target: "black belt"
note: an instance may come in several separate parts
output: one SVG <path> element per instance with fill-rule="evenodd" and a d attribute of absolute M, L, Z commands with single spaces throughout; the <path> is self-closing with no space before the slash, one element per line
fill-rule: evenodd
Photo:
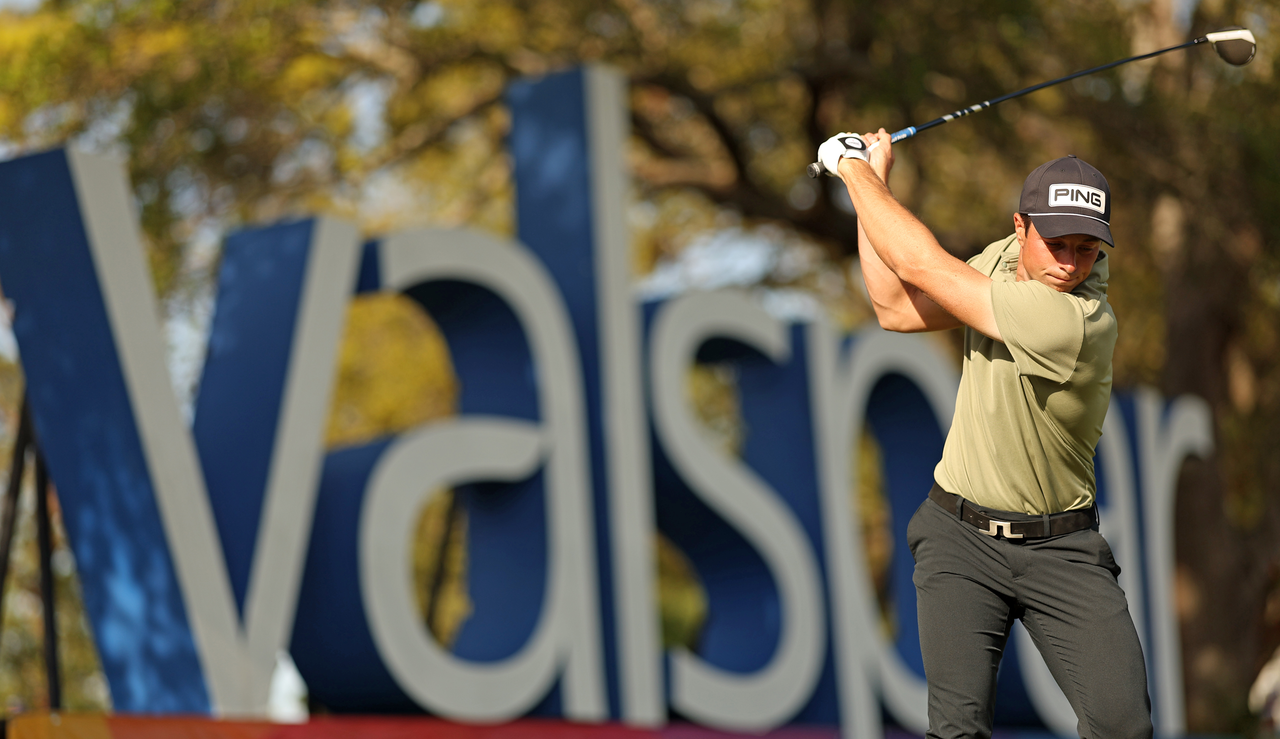
<path fill-rule="evenodd" d="M 1047 514 L 1037 517 L 1025 514 L 1009 513 L 987 509 L 988 513 L 960 496 L 945 491 L 935 483 L 929 493 L 929 498 L 964 522 L 973 525 L 983 534 L 994 537 L 1002 536 L 1009 540 L 1049 538 L 1093 527 L 1097 522 L 1096 507 L 1053 514 Z"/>

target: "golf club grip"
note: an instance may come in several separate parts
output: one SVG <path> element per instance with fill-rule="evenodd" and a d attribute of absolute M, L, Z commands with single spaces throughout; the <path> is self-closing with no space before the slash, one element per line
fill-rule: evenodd
<path fill-rule="evenodd" d="M 890 143 L 892 144 L 913 136 L 917 133 L 919 129 L 913 126 L 892 133 L 890 137 Z"/>

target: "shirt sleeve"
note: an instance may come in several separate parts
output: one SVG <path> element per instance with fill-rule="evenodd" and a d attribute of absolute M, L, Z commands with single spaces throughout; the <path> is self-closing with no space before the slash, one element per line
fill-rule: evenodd
<path fill-rule="evenodd" d="M 1069 294 L 1061 293 L 1036 281 L 1002 282 L 992 282 L 991 293 L 996 323 L 1021 375 L 1039 377 L 1058 383 L 1066 383 L 1074 373 L 1084 340 L 1084 311 L 1078 300 Z"/>

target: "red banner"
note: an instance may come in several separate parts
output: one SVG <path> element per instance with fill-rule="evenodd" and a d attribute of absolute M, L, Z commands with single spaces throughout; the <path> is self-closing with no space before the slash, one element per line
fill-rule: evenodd
<path fill-rule="evenodd" d="M 553 720 L 526 719 L 494 726 L 465 725 L 424 717 L 317 717 L 300 724 L 217 720 L 198 717 L 185 718 L 56 714 L 33 714 L 17 716 L 8 722 L 6 739 L 731 739 L 740 735 L 719 732 L 690 725 L 674 724 L 658 729 L 643 729 L 614 724 L 576 724 Z M 762 735 L 771 739 L 838 739 L 838 729 L 789 727 Z"/>

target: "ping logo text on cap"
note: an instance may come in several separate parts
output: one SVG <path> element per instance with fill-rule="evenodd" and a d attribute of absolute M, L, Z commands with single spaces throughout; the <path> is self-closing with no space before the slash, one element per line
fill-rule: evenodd
<path fill-rule="evenodd" d="M 1085 185 L 1064 183 L 1062 184 L 1054 184 L 1049 187 L 1048 207 L 1082 207 L 1091 209 L 1105 214 L 1106 206 L 1106 194 L 1101 190 Z"/>

